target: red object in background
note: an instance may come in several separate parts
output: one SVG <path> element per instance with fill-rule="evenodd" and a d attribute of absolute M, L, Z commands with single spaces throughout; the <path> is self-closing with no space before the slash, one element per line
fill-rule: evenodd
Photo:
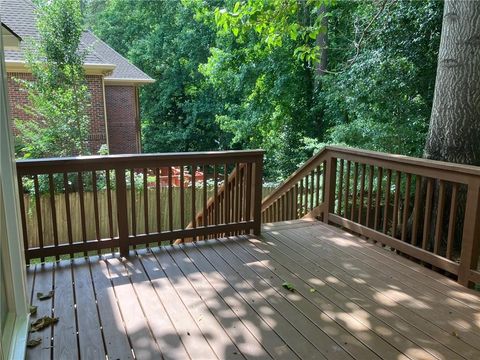
<path fill-rule="evenodd" d="M 171 167 L 172 187 L 180 187 L 180 167 Z M 168 187 L 168 173 L 169 167 L 162 167 L 159 169 L 160 181 L 160 186 Z M 184 187 L 190 187 L 192 182 L 192 176 L 189 171 L 184 170 Z M 204 175 L 202 171 L 196 170 L 195 173 L 195 183 L 203 182 Z M 155 187 L 156 185 L 154 181 L 148 183 L 148 187 Z"/>

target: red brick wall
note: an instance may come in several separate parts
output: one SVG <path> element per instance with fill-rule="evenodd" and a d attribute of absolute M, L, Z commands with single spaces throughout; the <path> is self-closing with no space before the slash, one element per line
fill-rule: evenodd
<path fill-rule="evenodd" d="M 106 144 L 106 139 L 105 118 L 103 92 L 102 79 L 102 75 L 87 75 L 87 81 L 91 97 L 91 105 L 88 111 L 91 121 L 91 131 L 89 137 L 90 150 L 92 154 L 96 154 L 102 144 Z M 8 73 L 7 76 L 9 99 L 12 115 L 12 119 L 18 119 L 27 120 L 32 118 L 22 110 L 22 107 L 28 104 L 27 94 L 21 89 L 21 85 L 13 79 L 33 80 L 32 75 L 27 73 Z"/>
<path fill-rule="evenodd" d="M 106 128 L 105 123 L 105 108 L 103 92 L 103 80 L 102 76 L 87 75 L 87 82 L 91 97 L 91 105 L 89 108 L 89 114 L 91 121 L 91 132 L 89 138 L 90 150 L 96 155 L 102 144 L 107 144 Z"/>
<path fill-rule="evenodd" d="M 136 89 L 134 86 L 105 86 L 105 94 L 108 124 L 109 149 L 111 154 L 132 153 L 139 153 L 138 131 L 137 124 L 137 112 Z"/>

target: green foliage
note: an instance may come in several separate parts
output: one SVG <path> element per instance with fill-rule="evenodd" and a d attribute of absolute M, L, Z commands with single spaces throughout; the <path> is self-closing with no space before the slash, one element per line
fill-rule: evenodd
<path fill-rule="evenodd" d="M 317 95 L 318 103 L 324 110 L 323 120 L 326 131 L 325 142 L 346 144 L 357 147 L 416 156 L 421 156 L 427 130 L 433 98 L 433 92 L 441 26 L 442 3 L 437 1 L 399 1 L 387 7 L 369 29 L 358 55 L 355 57 L 355 48 L 348 52 L 344 50 L 355 36 L 353 27 L 368 23 L 377 9 L 373 3 L 357 3 L 353 7 L 351 3 L 341 2 L 333 9 L 329 30 L 329 61 L 333 74 L 327 74 L 321 78 L 321 87 Z"/>
<path fill-rule="evenodd" d="M 416 1 L 412 0 L 352 2 L 348 1 L 298 0 L 219 0 L 215 1 L 189 0 L 153 2 L 149 1 L 97 0 L 89 4 L 95 11 L 87 11 L 88 18 L 96 33 L 158 81 L 154 84 L 143 87 L 141 95 L 143 144 L 146 152 L 161 151 L 214 150 L 230 148 L 262 148 L 266 150 L 265 174 L 268 180 L 277 180 L 287 176 L 322 145 L 333 143 L 419 156 L 425 140 L 433 94 L 443 4 L 436 0 Z M 319 73 L 316 69 L 320 56 L 328 58 L 327 72 Z M 321 50 L 318 45 L 320 36 L 327 38 L 327 47 Z"/>
<path fill-rule="evenodd" d="M 248 0 L 246 1 L 226 1 L 222 7 L 216 7 L 213 12 L 216 25 L 220 34 L 231 33 L 243 44 L 253 31 L 257 35 L 259 47 L 265 46 L 269 49 L 282 46 L 288 40 L 297 42 L 297 46 L 293 48 L 293 53 L 298 59 L 314 63 L 318 60 L 321 50 L 312 40 L 316 40 L 319 34 L 327 30 L 322 25 L 322 20 L 326 13 L 321 11 L 321 6 L 331 6 L 334 1 L 326 0 L 307 0 L 303 1 L 291 0 L 272 0 L 266 1 Z M 207 17 L 211 15 L 205 8 L 196 13 Z"/>
<path fill-rule="evenodd" d="M 144 152 L 196 151 L 225 149 L 230 141 L 230 136 L 221 131 L 215 120 L 215 115 L 219 106 L 214 88 L 204 81 L 198 70 L 199 65 L 207 61 L 210 47 L 215 42 L 215 31 L 208 26 L 195 20 L 193 10 L 184 6 L 178 1 L 155 1 L 113 0 L 103 4 L 93 1 L 91 6 L 104 9 L 93 18 L 90 14 L 90 20 L 95 33 L 151 76 L 156 79 L 156 83 L 141 88 L 142 142 Z"/>
<path fill-rule="evenodd" d="M 80 49 L 80 40 L 82 32 L 82 19 L 78 0 L 54 0 L 40 4 L 37 10 L 38 19 L 37 24 L 40 36 L 38 40 L 30 39 L 29 46 L 26 52 L 26 61 L 31 70 L 35 81 L 20 81 L 24 89 L 27 93 L 30 104 L 22 108 L 33 119 L 24 121 L 16 118 L 15 123 L 19 133 L 17 141 L 19 154 L 25 157 L 50 157 L 80 155 L 88 154 L 87 140 L 89 128 L 89 118 L 87 112 L 89 104 L 89 95 L 83 65 L 85 55 Z"/>

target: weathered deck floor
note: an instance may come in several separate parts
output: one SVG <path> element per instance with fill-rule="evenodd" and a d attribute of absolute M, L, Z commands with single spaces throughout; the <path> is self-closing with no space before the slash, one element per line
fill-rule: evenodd
<path fill-rule="evenodd" d="M 27 353 L 30 359 L 126 359 L 242 359 L 436 359 L 480 359 L 480 297 L 475 293 L 438 274 L 397 255 L 323 223 L 296 221 L 265 226 L 261 241 L 243 237 L 141 251 L 123 262 L 117 258 L 107 257 L 41 266 L 29 269 L 28 276 L 33 304 L 38 305 L 38 317 L 52 314 L 59 318 L 58 325 L 33 335 L 44 338 L 42 344 Z M 37 292 L 47 292 L 54 289 L 54 300 L 39 301 L 35 298 Z M 286 281 L 296 289 L 292 293 L 281 286 Z"/>

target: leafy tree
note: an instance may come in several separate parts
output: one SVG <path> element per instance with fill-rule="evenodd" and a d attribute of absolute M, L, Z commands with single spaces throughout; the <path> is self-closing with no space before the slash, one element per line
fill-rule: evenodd
<path fill-rule="evenodd" d="M 324 111 L 323 121 L 325 132 L 324 142 L 344 144 L 357 147 L 416 156 L 420 156 L 426 136 L 433 97 L 433 91 L 441 26 L 442 3 L 435 0 L 421 2 L 415 1 L 387 2 L 382 12 L 378 12 L 380 5 L 373 2 L 355 4 L 343 2 L 339 2 L 332 11 L 329 27 L 329 55 L 330 73 L 321 78 L 322 87 L 316 96 Z M 359 46 L 351 46 L 352 38 L 356 44 L 363 35 L 363 41 Z M 371 23 L 376 14 L 380 15 Z M 370 22 L 370 27 L 364 32 Z"/>
<path fill-rule="evenodd" d="M 219 106 L 215 89 L 209 84 L 203 81 L 203 76 L 198 70 L 199 65 L 207 61 L 210 47 L 215 42 L 215 32 L 208 26 L 195 20 L 193 10 L 184 6 L 180 1 L 136 1 L 112 0 L 107 3 L 93 2 L 90 6 L 104 9 L 96 16 L 89 15 L 94 32 L 156 80 L 154 84 L 142 87 L 141 93 L 142 142 L 144 151 L 149 152 L 214 150 L 225 149 L 229 143 L 230 136 L 221 131 L 215 120 L 215 114 Z"/>
<path fill-rule="evenodd" d="M 144 87 L 141 94 L 144 151 L 161 151 L 212 150 L 230 148 L 263 148 L 267 151 L 265 171 L 269 180 L 286 177 L 317 148 L 326 143 L 337 143 L 383 151 L 420 156 L 425 139 L 432 101 L 443 3 L 439 1 L 389 0 L 359 2 L 310 0 L 216 1 L 187 0 L 154 2 L 142 1 L 97 0 L 90 4 L 96 9 L 87 13 L 95 31 L 116 49 L 158 80 L 155 84 Z"/>
<path fill-rule="evenodd" d="M 26 52 L 26 62 L 32 72 L 34 81 L 20 81 L 28 94 L 29 104 L 23 109 L 33 119 L 25 120 L 15 119 L 15 124 L 19 132 L 20 154 L 26 157 L 48 157 L 82 155 L 89 154 L 87 140 L 89 129 L 89 118 L 87 112 L 89 104 L 89 93 L 87 88 L 83 66 L 85 54 L 80 48 L 80 40 L 82 32 L 82 19 L 78 0 L 55 0 L 41 3 L 37 10 L 37 25 L 40 36 L 38 40 L 31 40 Z"/>

